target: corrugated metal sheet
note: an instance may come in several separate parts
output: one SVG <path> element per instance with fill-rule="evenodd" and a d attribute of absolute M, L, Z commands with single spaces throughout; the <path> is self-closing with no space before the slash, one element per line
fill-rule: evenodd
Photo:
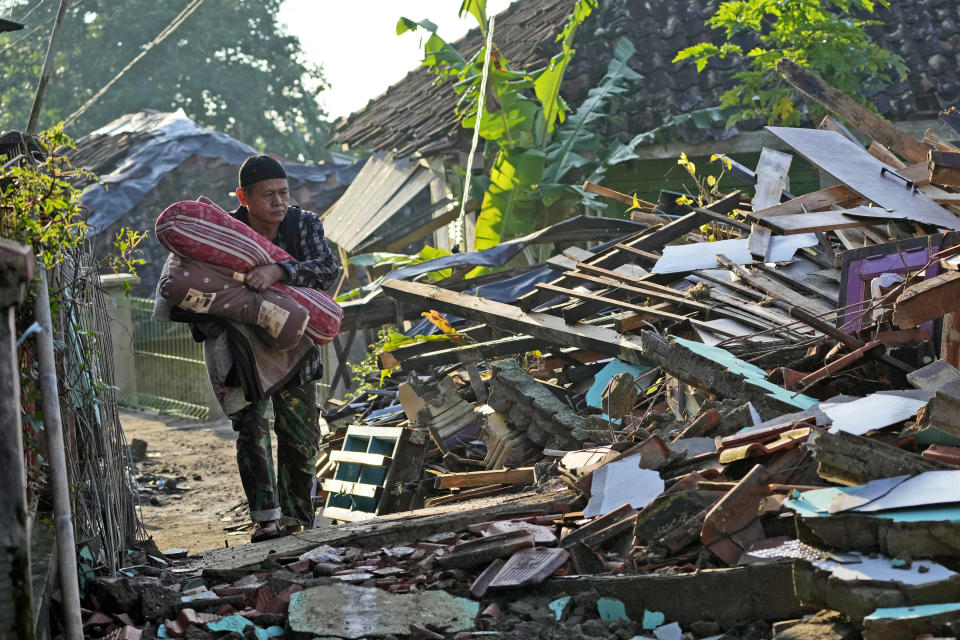
<path fill-rule="evenodd" d="M 371 156 L 347 190 L 323 218 L 327 237 L 348 253 L 352 253 L 355 249 L 379 230 L 403 207 L 439 177 L 429 169 L 409 159 L 396 160 L 392 154 L 382 152 Z"/>

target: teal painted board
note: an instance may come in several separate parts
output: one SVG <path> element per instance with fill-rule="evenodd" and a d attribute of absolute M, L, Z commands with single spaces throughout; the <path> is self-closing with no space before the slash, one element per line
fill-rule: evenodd
<path fill-rule="evenodd" d="M 723 366 L 731 372 L 747 378 L 749 382 L 768 391 L 767 395 L 775 399 L 801 409 L 807 409 L 819 403 L 816 399 L 797 393 L 791 392 L 766 380 L 766 372 L 758 367 L 739 359 L 724 349 L 681 338 L 675 337 L 676 344 L 680 345 L 701 356 Z"/>
<path fill-rule="evenodd" d="M 586 397 L 586 401 L 589 406 L 602 409 L 602 393 L 612 378 L 621 373 L 630 373 L 635 379 L 643 374 L 651 370 L 651 367 L 624 362 L 618 359 L 613 359 L 599 371 L 594 375 L 594 382 L 588 391 Z"/>

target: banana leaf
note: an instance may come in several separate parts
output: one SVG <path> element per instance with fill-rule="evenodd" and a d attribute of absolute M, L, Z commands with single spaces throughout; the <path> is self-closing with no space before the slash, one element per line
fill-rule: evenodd
<path fill-rule="evenodd" d="M 483 199 L 475 230 L 475 250 L 483 250 L 497 245 L 503 239 L 529 232 L 535 227 L 539 206 L 539 198 L 533 188 L 542 178 L 546 156 L 541 149 L 534 148 L 517 152 L 504 149 L 500 151 L 491 172 L 491 183 Z"/>
<path fill-rule="evenodd" d="M 606 117 L 612 107 L 617 95 L 626 93 L 628 84 L 641 78 L 639 74 L 629 67 L 629 61 L 636 51 L 632 41 L 621 37 L 615 45 L 613 57 L 608 66 L 607 72 L 596 87 L 592 88 L 578 110 L 568 118 L 566 122 L 557 132 L 556 141 L 547 148 L 547 164 L 544 174 L 544 203 L 549 206 L 567 191 L 561 182 L 570 171 L 593 163 L 603 151 L 600 137 L 590 129 L 589 125 L 596 120 Z"/>

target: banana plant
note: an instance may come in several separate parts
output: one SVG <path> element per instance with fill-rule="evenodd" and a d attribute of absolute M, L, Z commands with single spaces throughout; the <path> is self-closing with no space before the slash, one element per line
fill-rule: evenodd
<path fill-rule="evenodd" d="M 492 51 L 485 104 L 478 104 L 483 64 L 487 54 L 485 46 L 470 60 L 466 60 L 436 34 L 436 26 L 429 22 L 401 18 L 397 26 L 398 34 L 423 28 L 430 34 L 424 45 L 425 53 L 424 65 L 432 68 L 439 76 L 438 80 L 453 78 L 453 89 L 459 93 L 458 114 L 464 127 L 476 128 L 479 114 L 479 135 L 498 148 L 476 225 L 475 248 L 481 250 L 497 245 L 503 240 L 520 235 L 548 222 L 539 186 L 547 169 L 547 151 L 556 134 L 558 122 L 563 123 L 567 107 L 559 93 L 564 74 L 575 52 L 573 44 L 576 31 L 597 5 L 597 0 L 579 0 L 558 38 L 562 48 L 544 68 L 530 72 L 513 71 L 497 50 Z M 475 18 L 485 35 L 487 27 L 485 0 L 463 0 L 460 11 L 461 15 L 468 13 Z"/>

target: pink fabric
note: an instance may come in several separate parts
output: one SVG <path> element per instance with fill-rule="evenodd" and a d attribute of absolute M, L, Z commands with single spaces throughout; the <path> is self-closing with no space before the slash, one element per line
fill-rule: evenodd
<path fill-rule="evenodd" d="M 250 228 L 214 206 L 195 201 L 182 201 L 169 206 L 158 218 L 156 224 L 157 239 L 167 249 L 177 255 L 228 268 L 240 273 L 245 273 L 257 266 L 296 260 L 292 256 Z M 318 290 L 276 283 L 272 286 L 290 295 L 308 311 L 310 318 L 305 333 L 317 344 L 327 344 L 337 336 L 343 317 L 343 310 L 330 296 Z"/>

